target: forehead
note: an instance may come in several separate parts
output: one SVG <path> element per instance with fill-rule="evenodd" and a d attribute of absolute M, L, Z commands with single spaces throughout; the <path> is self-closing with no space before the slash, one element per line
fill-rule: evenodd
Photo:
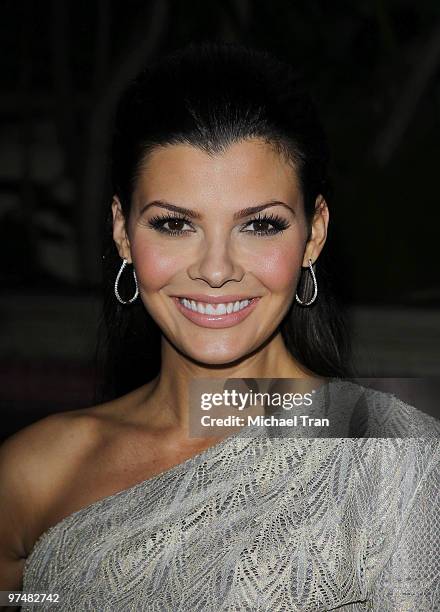
<path fill-rule="evenodd" d="M 295 168 L 269 144 L 260 139 L 250 139 L 231 144 L 223 153 L 211 154 L 188 144 L 175 144 L 155 148 L 144 161 L 137 181 L 135 193 L 142 198 L 168 198 L 172 201 L 201 204 L 211 198 L 226 204 L 232 200 L 238 203 L 248 203 L 248 201 L 276 198 L 287 198 L 296 199 L 299 194 L 299 182 Z"/>

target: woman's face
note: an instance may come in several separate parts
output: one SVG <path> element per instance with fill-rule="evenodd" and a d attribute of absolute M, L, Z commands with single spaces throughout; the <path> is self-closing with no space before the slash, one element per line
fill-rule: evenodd
<path fill-rule="evenodd" d="M 295 170 L 264 141 L 253 139 L 232 144 L 224 153 L 211 156 L 192 146 L 180 144 L 155 149 L 148 157 L 136 185 L 128 222 L 124 223 L 117 197 L 113 200 L 114 236 L 121 256 L 133 262 L 143 303 L 168 340 L 186 355 L 204 364 L 228 364 L 257 349 L 278 327 L 294 299 L 302 265 L 307 265 L 308 257 L 315 261 L 325 241 L 329 213 L 323 199 L 313 226 L 312 238 L 307 244 L 307 229 L 302 197 Z M 214 298 L 219 298 L 224 305 L 206 306 Z M 183 297 L 188 298 L 197 312 L 188 308 L 189 302 L 181 303 Z M 245 209 L 259 207 L 258 212 Z M 236 304 L 251 299 L 249 304 Z"/>

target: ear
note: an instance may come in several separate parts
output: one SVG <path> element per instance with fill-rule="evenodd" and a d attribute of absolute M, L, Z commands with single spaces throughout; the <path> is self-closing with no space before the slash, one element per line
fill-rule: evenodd
<path fill-rule="evenodd" d="M 120 202 L 117 196 L 114 194 L 112 203 L 113 223 L 113 238 L 118 249 L 119 254 L 121 258 L 125 258 L 130 264 L 132 260 L 130 248 L 130 244 L 126 228 L 125 219 Z"/>
<path fill-rule="evenodd" d="M 329 212 L 327 204 L 323 196 L 319 195 L 316 199 L 315 204 L 315 213 L 312 221 L 311 234 L 306 246 L 303 263 L 303 267 L 307 267 L 310 258 L 314 264 L 318 258 L 321 251 L 324 246 L 326 240 L 329 220 Z"/>

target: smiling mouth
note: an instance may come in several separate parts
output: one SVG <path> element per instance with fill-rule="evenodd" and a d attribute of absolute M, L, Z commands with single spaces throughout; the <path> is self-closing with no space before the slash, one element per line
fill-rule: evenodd
<path fill-rule="evenodd" d="M 253 302 L 258 298 L 250 298 L 239 301 L 220 303 L 209 303 L 187 299 L 181 296 L 178 300 L 180 304 L 190 311 L 204 315 L 219 316 L 240 312 L 249 306 Z"/>
<path fill-rule="evenodd" d="M 234 302 L 214 303 L 201 302 L 182 297 L 173 296 L 172 298 L 178 309 L 183 316 L 197 326 L 202 327 L 218 329 L 231 327 L 239 324 L 247 318 L 252 313 L 261 297 L 250 298 Z"/>

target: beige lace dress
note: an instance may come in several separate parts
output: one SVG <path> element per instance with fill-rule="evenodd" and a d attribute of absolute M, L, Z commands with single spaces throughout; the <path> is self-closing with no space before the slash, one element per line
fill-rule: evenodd
<path fill-rule="evenodd" d="M 332 380 L 321 393 L 344 418 L 348 430 L 336 438 L 324 433 L 314 437 L 297 431 L 275 437 L 268 427 L 250 426 L 167 471 L 93 503 L 64 518 L 40 536 L 26 561 L 22 591 L 59 593 L 58 604 L 33 607 L 24 603 L 22 611 L 41 609 L 105 612 L 128 611 L 265 611 L 269 612 L 324 611 L 432 612 L 440 609 L 440 511 L 439 496 L 440 472 L 439 421 L 405 404 L 391 394 L 370 390 L 346 381 Z M 362 407 L 360 419 L 347 418 L 345 403 L 348 389 Z M 353 434 L 353 422 L 365 424 L 361 437 Z"/>

